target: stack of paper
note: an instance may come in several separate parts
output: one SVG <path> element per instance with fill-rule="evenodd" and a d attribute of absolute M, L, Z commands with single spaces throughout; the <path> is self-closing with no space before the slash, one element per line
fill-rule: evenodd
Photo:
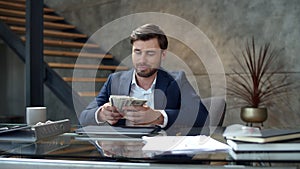
<path fill-rule="evenodd" d="M 143 139 L 146 143 L 142 150 L 144 151 L 157 152 L 178 152 L 193 153 L 207 151 L 226 151 L 230 149 L 230 147 L 229 146 L 214 139 L 210 137 L 202 135 L 197 135 L 199 136 L 165 136 L 147 137 L 143 137 Z"/>
<path fill-rule="evenodd" d="M 144 105 L 147 101 L 148 100 L 142 99 L 138 99 L 133 97 L 122 95 L 111 95 L 109 99 L 110 102 L 112 106 L 115 106 L 118 110 L 122 110 L 124 106 L 140 106 Z"/>
<path fill-rule="evenodd" d="M 230 137 L 245 136 L 261 136 L 261 134 L 260 129 L 256 127 L 252 127 L 246 126 L 239 124 L 235 124 L 227 126 L 223 134 L 224 137 L 226 138 Z"/>

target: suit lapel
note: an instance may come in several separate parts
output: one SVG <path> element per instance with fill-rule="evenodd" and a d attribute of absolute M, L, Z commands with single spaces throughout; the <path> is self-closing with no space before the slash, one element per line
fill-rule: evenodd
<path fill-rule="evenodd" d="M 129 96 L 130 92 L 131 85 L 132 79 L 133 69 L 132 69 L 128 71 L 126 71 L 121 75 L 119 80 L 117 81 L 116 81 L 114 85 L 116 85 L 115 88 L 116 91 L 114 91 L 116 95 L 125 95 Z M 116 125 L 121 126 L 125 126 L 126 124 L 126 120 L 124 119 L 120 119 Z"/>
<path fill-rule="evenodd" d="M 128 97 L 130 93 L 130 89 L 132 80 L 133 69 L 129 71 L 128 71 L 122 75 L 120 79 L 119 90 L 119 94 L 122 95 L 128 95 Z"/>
<path fill-rule="evenodd" d="M 165 72 L 166 71 L 158 70 L 156 83 L 154 93 L 154 108 L 157 109 L 164 109 L 166 106 L 166 94 L 165 94 L 170 80 L 169 75 Z"/>
<path fill-rule="evenodd" d="M 120 75 L 120 77 L 113 78 L 111 84 L 111 94 L 114 95 L 129 95 L 130 91 L 133 70 L 128 70 L 130 71 L 126 71 Z"/>

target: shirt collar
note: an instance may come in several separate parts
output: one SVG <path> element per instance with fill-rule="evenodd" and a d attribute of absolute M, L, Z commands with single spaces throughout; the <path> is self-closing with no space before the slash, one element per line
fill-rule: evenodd
<path fill-rule="evenodd" d="M 131 85 L 135 85 L 138 86 L 138 85 L 136 81 L 136 75 L 135 77 L 136 71 L 134 70 L 133 72 Z M 156 76 L 151 86 L 152 89 L 155 85 L 156 83 L 157 76 Z"/>

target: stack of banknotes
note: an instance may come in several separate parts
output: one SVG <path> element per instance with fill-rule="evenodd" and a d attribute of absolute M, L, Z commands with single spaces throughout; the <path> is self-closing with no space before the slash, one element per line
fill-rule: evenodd
<path fill-rule="evenodd" d="M 115 106 L 118 110 L 122 110 L 124 106 L 141 106 L 143 105 L 148 101 L 144 99 L 140 99 L 133 97 L 122 95 L 111 95 L 109 99 L 110 102 L 112 106 Z"/>

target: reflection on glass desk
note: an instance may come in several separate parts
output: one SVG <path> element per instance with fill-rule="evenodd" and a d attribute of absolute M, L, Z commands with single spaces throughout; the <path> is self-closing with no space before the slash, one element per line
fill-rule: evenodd
<path fill-rule="evenodd" d="M 267 159 L 269 160 L 251 159 L 235 160 L 230 156 L 229 152 L 220 151 L 214 152 L 198 152 L 194 154 L 188 154 L 184 153 L 180 154 L 162 153 L 154 153 L 144 152 L 142 149 L 145 143 L 141 138 L 119 137 L 115 136 L 111 137 L 108 135 L 103 136 L 103 137 L 84 139 L 79 136 L 74 132 L 70 132 L 54 137 L 30 143 L 15 142 L 11 141 L 4 141 L 0 142 L 0 153 L 2 162 L 11 158 L 24 159 L 63 160 L 69 160 L 74 162 L 82 161 L 82 162 L 86 161 L 99 162 L 112 162 L 116 163 L 121 162 L 126 162 L 139 164 L 143 163 L 156 164 L 169 164 L 192 165 L 213 165 L 222 166 L 226 165 L 227 167 L 231 165 L 259 165 L 263 164 L 279 166 L 289 166 L 297 165 L 300 161 L 300 160 L 293 160 Z M 223 128 L 216 128 L 211 136 L 217 140 L 225 143 L 222 137 Z M 192 135 L 197 135 L 197 131 L 201 131 L 201 129 L 193 129 L 188 133 Z M 179 128 L 176 132 L 171 133 L 173 135 L 182 133 L 183 128 Z M 163 133 L 169 136 L 170 133 Z"/>

